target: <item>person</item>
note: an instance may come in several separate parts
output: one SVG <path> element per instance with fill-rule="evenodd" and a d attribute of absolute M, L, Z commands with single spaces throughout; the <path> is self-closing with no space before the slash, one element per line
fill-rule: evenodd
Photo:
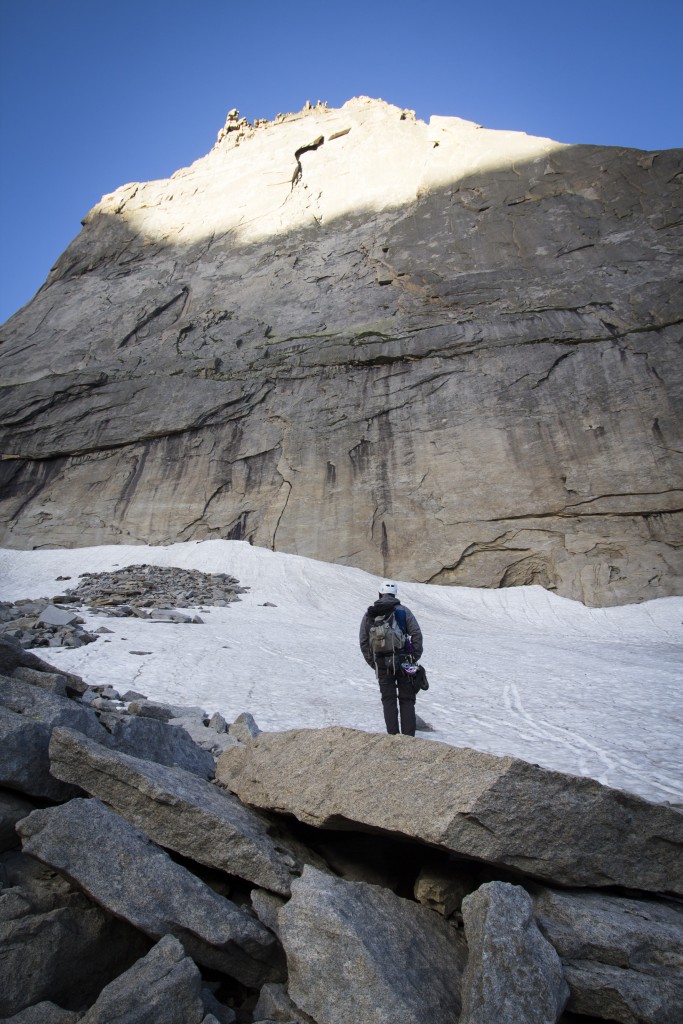
<path fill-rule="evenodd" d="M 367 664 L 375 670 L 380 690 L 386 729 L 389 734 L 398 734 L 400 712 L 400 732 L 405 735 L 414 736 L 416 727 L 415 704 L 416 696 L 412 681 L 401 669 L 401 663 L 410 652 L 416 662 L 421 657 L 423 648 L 423 636 L 416 618 L 408 608 L 402 605 L 397 596 L 397 583 L 385 580 L 380 586 L 378 599 L 367 610 L 361 622 L 359 639 L 361 652 Z M 406 635 L 406 643 L 402 650 L 389 654 L 374 654 L 371 645 L 370 630 L 378 617 L 388 621 L 397 609 L 401 609 L 395 620 Z"/>

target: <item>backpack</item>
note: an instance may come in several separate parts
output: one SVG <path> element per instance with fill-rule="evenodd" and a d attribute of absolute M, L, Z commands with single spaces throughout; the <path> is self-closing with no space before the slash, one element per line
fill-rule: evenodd
<path fill-rule="evenodd" d="M 376 616 L 369 630 L 369 640 L 370 648 L 375 656 L 390 656 L 404 648 L 407 637 L 405 630 L 406 624 L 404 609 L 396 609 L 389 617 Z"/>

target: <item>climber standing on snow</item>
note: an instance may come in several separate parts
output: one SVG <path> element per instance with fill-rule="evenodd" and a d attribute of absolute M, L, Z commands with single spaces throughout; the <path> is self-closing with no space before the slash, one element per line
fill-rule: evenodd
<path fill-rule="evenodd" d="M 359 639 L 361 651 L 368 665 L 375 670 L 380 690 L 386 727 L 388 734 L 399 734 L 399 713 L 401 734 L 414 736 L 416 727 L 415 705 L 416 695 L 411 677 L 402 670 L 402 665 L 408 657 L 417 662 L 422 655 L 423 643 L 422 633 L 415 617 L 407 607 L 402 606 L 397 597 L 397 584 L 386 580 L 380 587 L 378 600 L 368 608 L 361 622 Z"/>

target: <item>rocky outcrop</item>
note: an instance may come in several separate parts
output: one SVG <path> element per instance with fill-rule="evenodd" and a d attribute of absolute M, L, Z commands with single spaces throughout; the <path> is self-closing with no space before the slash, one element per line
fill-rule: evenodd
<path fill-rule="evenodd" d="M 13 602 L 0 602 L 0 672 L 7 674 L 5 664 L 9 657 L 8 648 L 15 640 L 22 649 L 64 646 L 74 648 L 98 640 L 98 634 L 110 632 L 106 626 L 99 627 L 94 634 L 82 629 L 84 621 L 79 612 L 86 604 L 90 612 L 113 617 L 132 617 L 175 623 L 203 623 L 201 617 L 195 613 L 189 614 L 178 610 L 208 603 L 215 607 L 224 607 L 240 599 L 239 594 L 246 591 L 235 578 L 223 573 L 212 574 L 175 567 L 162 567 L 143 564 L 127 566 L 115 572 L 80 573 L 78 585 L 50 598 L 23 599 Z M 43 673 L 38 685 L 49 686 Z M 12 656 L 12 667 L 19 662 Z"/>
<path fill-rule="evenodd" d="M 469 750 L 455 763 L 439 744 L 403 737 L 381 737 L 344 730 L 313 730 L 277 737 L 261 733 L 250 714 L 241 715 L 231 749 L 218 755 L 218 776 L 258 795 L 261 811 L 200 776 L 152 760 L 143 734 L 133 755 L 110 746 L 118 722 L 139 720 L 173 732 L 176 717 L 203 723 L 202 710 L 156 705 L 137 693 L 93 697 L 89 687 L 58 697 L 34 680 L 56 671 L 45 662 L 30 667 L 33 681 L 12 676 L 0 690 L 7 712 L 27 721 L 36 713 L 49 741 L 42 773 L 69 788 L 51 796 L 17 796 L 22 780 L 0 779 L 0 961 L 4 966 L 0 1017 L 17 1023 L 156 1024 L 160 1020 L 193 1024 L 355 1024 L 359 1021 L 480 1024 L 496 1021 L 574 1024 L 598 1018 L 630 1024 L 673 1024 L 683 1012 L 683 914 L 679 900 L 615 886 L 676 886 L 663 879 L 670 867 L 653 842 L 680 851 L 673 823 L 683 819 L 673 808 L 636 802 L 604 787 L 584 791 L 581 779 L 542 771 L 507 758 L 479 757 Z M 575 841 L 573 818 L 577 799 L 584 801 L 583 847 Z M 542 874 L 558 882 L 581 874 L 584 887 L 569 889 L 535 882 Z M 473 851 L 460 845 L 483 831 L 492 836 Z M 291 775 L 276 792 L 273 776 Z M 133 707 L 159 717 L 138 718 Z M 560 831 L 560 810 L 569 824 Z"/>
<path fill-rule="evenodd" d="M 87 692 L 83 695 L 89 704 L 99 704 L 100 716 L 92 707 L 79 704 L 16 677 L 16 670 L 11 679 L 0 675 L 0 695 L 1 729 L 5 740 L 0 746 L 0 783 L 5 783 L 25 793 L 59 799 L 74 793 L 74 786 L 65 787 L 50 774 L 47 767 L 47 752 L 52 729 L 64 725 L 83 733 L 98 742 L 126 753 L 133 753 L 143 748 L 148 759 L 163 764 L 177 766 L 207 779 L 214 775 L 214 761 L 210 752 L 199 747 L 184 729 L 150 718 L 117 714 L 116 702 L 98 698 Z"/>
<path fill-rule="evenodd" d="M 248 804 L 294 815 L 300 820 L 320 828 L 358 828 L 404 836 L 453 852 L 563 885 L 620 886 L 683 895 L 683 815 L 674 808 L 652 804 L 631 794 L 611 789 L 591 779 L 564 775 L 511 757 L 502 757 L 433 742 L 412 743 L 409 738 L 365 733 L 338 727 L 262 734 L 249 744 L 223 752 L 218 761 L 216 778 Z"/>
<path fill-rule="evenodd" d="M 126 185 L 97 204 L 33 301 L 8 322 L 2 334 L 1 543 L 12 546 L 234 538 L 406 579 L 494 587 L 536 583 L 591 604 L 613 604 L 676 593 L 681 590 L 681 365 L 677 348 L 683 320 L 675 233 L 681 217 L 681 153 L 567 145 L 438 116 L 426 123 L 387 103 L 360 98 L 336 110 L 319 106 L 252 126 L 232 112 L 212 152 L 165 181 Z"/>
<path fill-rule="evenodd" d="M 95 641 L 97 637 L 82 628 L 83 620 L 76 612 L 57 607 L 47 597 L 33 601 L 23 600 L 13 603 L 0 601 L 0 634 L 8 634 L 19 641 L 24 648 L 65 646 L 70 647 L 79 647 Z"/>
<path fill-rule="evenodd" d="M 222 607 L 239 600 L 239 595 L 249 589 L 239 585 L 239 581 L 226 573 L 204 573 L 198 570 L 143 564 L 126 566 L 113 572 L 81 573 L 77 586 L 68 588 L 63 596 L 55 599 L 78 605 L 87 605 L 90 609 L 117 615 L 150 615 L 150 610 L 172 609 L 209 604 L 215 607 Z"/>

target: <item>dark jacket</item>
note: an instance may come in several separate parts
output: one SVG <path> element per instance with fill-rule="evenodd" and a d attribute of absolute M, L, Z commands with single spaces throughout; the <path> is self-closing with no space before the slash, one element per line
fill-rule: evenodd
<path fill-rule="evenodd" d="M 364 658 L 369 666 L 374 667 L 375 663 L 373 653 L 370 647 L 369 632 L 376 616 L 388 617 L 394 609 L 401 607 L 405 613 L 406 621 L 406 630 L 411 639 L 415 659 L 419 660 L 423 650 L 423 639 L 421 630 L 415 617 L 409 609 L 401 605 L 400 601 L 392 595 L 383 595 L 368 608 L 361 622 L 359 638 L 360 647 Z"/>

